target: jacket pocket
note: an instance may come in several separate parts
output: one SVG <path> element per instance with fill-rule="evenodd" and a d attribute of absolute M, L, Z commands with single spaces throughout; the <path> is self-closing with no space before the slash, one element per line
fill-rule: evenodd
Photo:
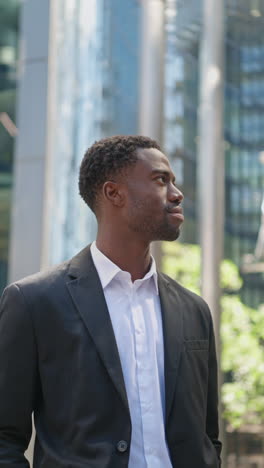
<path fill-rule="evenodd" d="M 209 348 L 209 340 L 204 339 L 200 339 L 198 340 L 184 340 L 184 346 L 187 351 L 191 351 L 208 350 Z"/>

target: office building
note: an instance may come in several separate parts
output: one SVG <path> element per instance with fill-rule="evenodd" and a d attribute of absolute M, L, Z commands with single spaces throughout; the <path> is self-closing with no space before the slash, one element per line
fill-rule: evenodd
<path fill-rule="evenodd" d="M 17 140 L 15 159 L 15 182 L 13 196 L 13 210 L 9 272 L 10 281 L 70 257 L 95 237 L 96 223 L 93 215 L 78 195 L 78 170 L 81 159 L 87 147 L 97 139 L 113 134 L 137 133 L 138 118 L 139 72 L 139 25 L 140 3 L 135 0 L 117 0 L 113 3 L 108 0 L 58 0 L 54 1 L 26 0 L 21 5 L 21 41 L 22 45 L 20 57 L 18 112 L 17 117 L 19 132 Z"/>
<path fill-rule="evenodd" d="M 224 129 L 225 167 L 225 235 L 224 256 L 233 260 L 241 269 L 244 281 L 242 294 L 245 301 L 252 306 L 256 306 L 264 301 L 263 286 L 263 277 L 261 273 L 243 274 L 243 266 L 247 255 L 254 255 L 261 217 L 261 206 L 263 195 L 264 167 L 262 153 L 264 144 L 263 137 L 264 109 L 263 93 L 264 83 L 264 68 L 263 64 L 264 50 L 263 32 L 264 28 L 264 1 L 230 1 L 226 4 L 225 33 L 225 75 L 224 92 L 225 106 Z M 181 240 L 198 243 L 198 222 L 199 210 L 204 209 L 198 206 L 197 198 L 197 146 L 199 142 L 198 126 L 199 77 L 200 43 L 202 28 L 202 2 L 190 0 L 186 2 L 176 1 L 168 1 L 167 28 L 165 114 L 165 144 L 178 176 L 179 183 L 184 186 L 186 219 Z"/>

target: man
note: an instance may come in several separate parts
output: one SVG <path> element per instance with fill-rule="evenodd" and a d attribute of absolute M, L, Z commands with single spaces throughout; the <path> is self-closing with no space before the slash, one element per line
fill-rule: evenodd
<path fill-rule="evenodd" d="M 96 142 L 86 153 L 81 165 L 79 182 L 80 194 L 96 215 L 98 223 L 97 241 L 70 260 L 48 271 L 31 276 L 8 287 L 2 297 L 0 327 L 0 466 L 23 468 L 28 466 L 23 454 L 31 437 L 31 416 L 33 411 L 36 430 L 34 468 L 219 468 L 221 444 L 218 439 L 217 392 L 217 370 L 212 320 L 207 306 L 201 298 L 188 291 L 167 276 L 156 272 L 155 262 L 150 253 L 150 242 L 157 240 L 175 240 L 179 235 L 183 215 L 181 205 L 184 195 L 175 187 L 175 178 L 167 159 L 156 142 L 146 137 L 134 136 L 117 136 Z"/>

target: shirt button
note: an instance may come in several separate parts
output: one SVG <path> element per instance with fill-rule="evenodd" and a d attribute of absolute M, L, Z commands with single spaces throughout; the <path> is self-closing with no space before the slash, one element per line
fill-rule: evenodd
<path fill-rule="evenodd" d="M 127 442 L 123 440 L 120 440 L 117 444 L 116 446 L 117 450 L 121 453 L 125 452 L 127 450 L 128 446 Z"/>

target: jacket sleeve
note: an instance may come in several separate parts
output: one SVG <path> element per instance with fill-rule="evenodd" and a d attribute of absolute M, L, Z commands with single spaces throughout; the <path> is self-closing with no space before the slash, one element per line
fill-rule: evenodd
<path fill-rule="evenodd" d="M 26 303 L 23 295 L 18 285 L 13 284 L 5 290 L 1 299 L 0 308 L 0 467 L 28 468 L 29 464 L 23 454 L 28 447 L 32 431 L 32 414 L 34 405 L 36 378 L 36 346 L 33 325 L 29 312 L 29 308 Z"/>
<path fill-rule="evenodd" d="M 221 459 L 220 457 L 222 445 L 218 438 L 219 434 L 218 397 L 218 373 L 216 352 L 215 339 L 212 318 L 209 310 L 210 322 L 210 332 L 209 355 L 209 359 L 208 363 L 209 369 L 208 390 L 207 403 L 206 430 L 207 434 L 214 446 L 216 451 L 219 462 L 219 468 L 221 465 Z"/>

